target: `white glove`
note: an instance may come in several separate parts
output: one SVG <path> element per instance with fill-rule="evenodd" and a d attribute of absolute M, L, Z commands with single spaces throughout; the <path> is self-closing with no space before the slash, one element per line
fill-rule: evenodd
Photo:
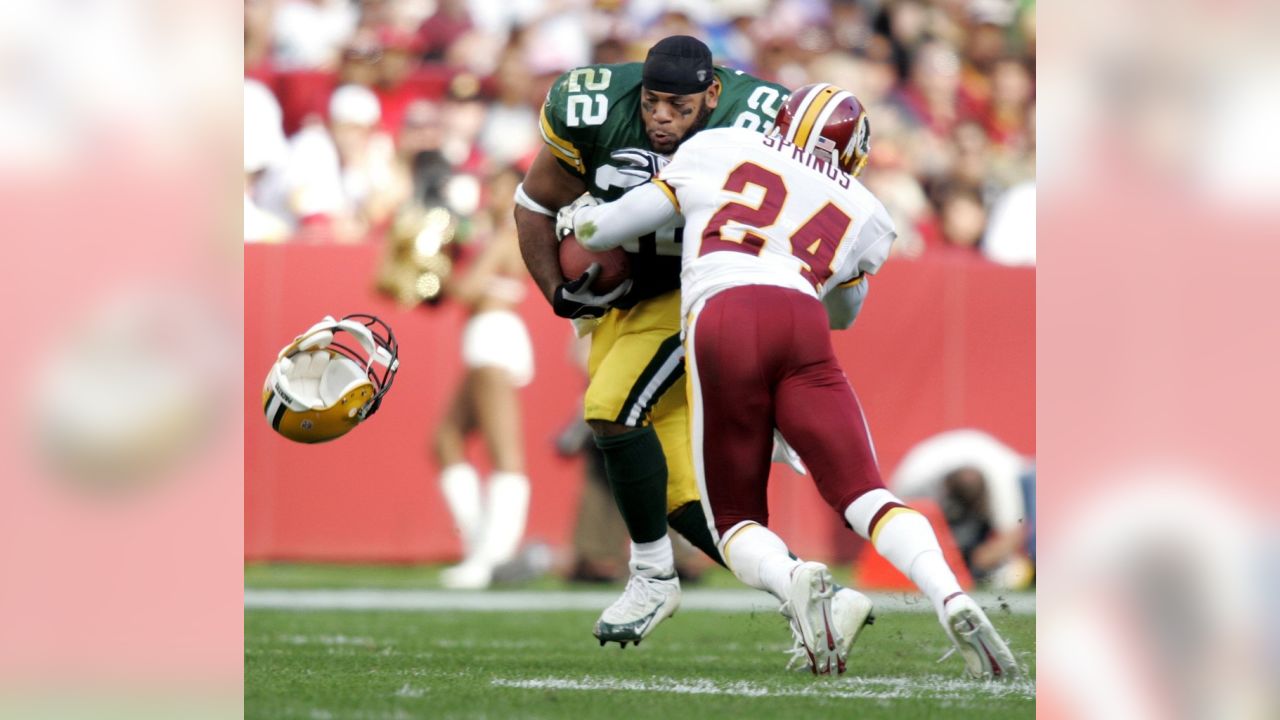
<path fill-rule="evenodd" d="M 803 475 L 807 475 L 807 470 L 802 461 L 798 453 L 787 443 L 785 439 L 779 431 L 775 428 L 774 435 L 774 443 L 771 461 L 775 463 L 782 463 L 787 465 L 798 474 Z"/>
<path fill-rule="evenodd" d="M 568 234 L 574 231 L 574 215 L 579 208 L 599 205 L 600 201 L 588 193 L 584 193 L 571 203 L 559 209 L 556 220 L 556 237 L 561 240 Z"/>

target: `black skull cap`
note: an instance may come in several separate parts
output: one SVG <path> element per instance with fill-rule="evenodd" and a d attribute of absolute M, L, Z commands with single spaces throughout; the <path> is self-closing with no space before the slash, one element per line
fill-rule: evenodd
<path fill-rule="evenodd" d="M 645 90 L 682 95 L 704 92 L 715 78 L 711 52 L 706 44 L 694 37 L 683 35 L 668 36 L 657 42 L 649 51 L 643 66 L 642 85 Z"/>

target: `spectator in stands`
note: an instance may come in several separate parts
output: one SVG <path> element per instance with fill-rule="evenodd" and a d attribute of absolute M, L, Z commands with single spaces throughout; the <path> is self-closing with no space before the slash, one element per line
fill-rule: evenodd
<path fill-rule="evenodd" d="M 990 103 L 992 70 L 1001 57 L 1005 56 L 1007 44 L 1005 27 L 980 16 L 970 22 L 963 49 L 960 86 L 965 99 L 976 107 L 987 107 Z"/>
<path fill-rule="evenodd" d="M 949 136 L 957 123 L 966 117 L 966 108 L 962 107 L 959 92 L 959 59 L 955 51 L 944 43 L 935 40 L 925 42 L 911 58 L 911 69 L 908 81 L 898 92 L 897 103 L 914 125 L 924 128 L 935 138 L 945 138 Z"/>
<path fill-rule="evenodd" d="M 271 54 L 273 41 L 272 34 L 273 6 L 270 0 L 245 0 L 244 9 L 244 30 L 243 43 L 245 76 L 260 80 L 269 78 L 272 68 Z"/>
<path fill-rule="evenodd" d="M 1033 97 L 1033 78 L 1027 65 L 1018 57 L 1005 57 L 995 64 L 992 75 L 990 103 L 985 116 L 987 131 L 993 142 L 1000 146 L 1013 147 L 1025 141 L 1028 111 Z"/>
<path fill-rule="evenodd" d="M 333 69 L 337 63 L 340 50 L 350 37 L 356 25 L 357 18 L 356 9 L 349 0 L 282 0 L 276 8 L 274 28 L 276 66 L 282 70 L 303 69 Z"/>
<path fill-rule="evenodd" d="M 1035 182 L 1031 180 L 1012 187 L 1000 197 L 994 205 L 982 244 L 983 255 L 994 262 L 1009 265 L 1036 265 L 1036 207 Z"/>
<path fill-rule="evenodd" d="M 986 131 L 980 123 L 975 120 L 966 120 L 957 124 L 952 133 L 950 146 L 951 152 L 950 167 L 948 173 L 948 181 L 980 189 L 985 199 L 991 181 L 989 167 L 991 154 L 990 145 Z"/>
<path fill-rule="evenodd" d="M 383 55 L 383 48 L 377 34 L 373 30 L 363 29 L 352 35 L 349 41 L 343 45 L 337 80 L 340 85 L 355 85 L 372 88 L 379 82 L 381 73 L 380 65 Z"/>
<path fill-rule="evenodd" d="M 414 102 L 422 98 L 422 94 L 409 80 L 419 65 L 419 40 L 415 34 L 389 26 L 379 30 L 378 38 L 382 53 L 377 66 L 377 74 L 373 87 L 379 99 L 382 113 L 380 127 L 395 138 L 399 135 L 408 107 Z"/>
<path fill-rule="evenodd" d="M 960 183 L 951 183 L 943 188 L 940 194 L 938 216 L 942 241 L 947 248 L 962 251 L 976 256 L 979 242 L 982 238 L 987 219 L 986 210 L 980 191 L 973 186 Z"/>
<path fill-rule="evenodd" d="M 724 0 L 714 3 L 617 0 L 524 0 L 518 3 L 486 3 L 475 0 L 245 0 L 245 74 L 272 88 L 283 106 L 286 133 L 302 127 L 311 115 L 321 119 L 334 86 L 363 85 L 378 95 L 380 129 L 399 139 L 410 108 L 425 100 L 436 102 L 443 138 L 424 166 L 440 168 L 440 157 L 468 181 L 457 184 L 462 201 L 478 175 L 520 157 L 547 81 L 574 64 L 630 61 L 649 35 L 680 31 L 706 38 L 717 49 L 719 61 L 792 86 L 821 79 L 857 86 L 875 125 L 876 148 L 866 178 L 893 213 L 901 233 L 894 254 L 914 256 L 946 240 L 974 245 L 973 220 L 987 216 L 1006 189 L 1035 178 L 1035 4 L 1003 0 L 897 0 L 874 3 L 855 0 Z M 957 185 L 979 188 L 981 212 L 968 194 L 940 192 Z M 988 227 L 976 236 L 999 237 Z M 935 202 L 922 202 L 927 187 Z"/>
<path fill-rule="evenodd" d="M 380 112 L 377 97 L 367 88 L 356 85 L 345 85 L 335 90 L 329 101 L 329 123 L 312 122 L 291 138 L 287 182 L 289 208 L 306 239 L 350 242 L 364 240 L 371 231 L 384 229 L 392 214 L 409 195 L 410 185 L 408 176 L 396 161 L 391 138 L 377 129 Z"/>
<path fill-rule="evenodd" d="M 454 166 L 443 153 L 444 134 L 443 121 L 443 110 L 439 104 L 428 100 L 417 100 L 407 108 L 398 143 L 399 154 L 408 167 L 412 180 L 414 204 L 427 208 L 446 206 L 446 187 L 455 175 Z"/>
<path fill-rule="evenodd" d="M 949 527 L 974 578 L 1001 588 L 1025 588 L 1034 577 L 1034 548 L 1027 543 L 1034 533 L 1034 468 L 1031 462 L 990 435 L 976 430 L 953 430 L 928 438 L 911 449 L 894 472 L 889 487 L 903 499 L 927 498 L 938 502 L 944 512 Z"/>
<path fill-rule="evenodd" d="M 278 242 L 287 239 L 290 229 L 285 220 L 263 206 L 264 190 L 262 179 L 266 176 L 282 172 L 286 153 L 286 143 L 282 127 L 282 115 L 280 107 L 274 96 L 268 88 L 256 80 L 246 79 L 244 83 L 244 124 L 243 145 L 245 180 L 244 203 L 244 241 Z"/>
<path fill-rule="evenodd" d="M 519 49 L 511 48 L 506 51 L 496 73 L 496 99 L 488 105 L 483 125 L 480 130 L 478 144 L 490 163 L 501 166 L 514 163 L 538 148 L 541 141 L 537 128 L 539 113 L 537 105 L 543 98 L 531 98 L 529 92 L 532 79 Z"/>
<path fill-rule="evenodd" d="M 473 26 L 468 9 L 466 0 L 440 0 L 436 5 L 435 12 L 422 23 L 417 32 L 423 59 L 432 62 L 444 62 L 450 47 L 455 41 L 473 30 Z"/>
<path fill-rule="evenodd" d="M 899 78 L 906 78 L 911 71 L 912 60 L 928 36 L 930 10 L 925 3 L 918 0 L 899 0 L 884 5 L 875 22 L 875 30 L 890 41 L 893 61 Z"/>

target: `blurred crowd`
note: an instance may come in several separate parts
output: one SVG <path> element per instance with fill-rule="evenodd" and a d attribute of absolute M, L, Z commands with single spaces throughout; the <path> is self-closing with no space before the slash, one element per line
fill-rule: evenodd
<path fill-rule="evenodd" d="M 488 205 L 492 178 L 526 168 L 539 147 L 538 112 L 547 90 L 560 72 L 584 64 L 642 61 L 649 46 L 666 35 L 690 34 L 707 41 L 719 63 L 793 88 L 814 81 L 829 81 L 853 90 L 870 110 L 873 153 L 862 179 L 894 214 L 899 234 L 896 255 L 953 254 L 1018 265 L 1035 263 L 1035 0 L 391 0 L 246 0 L 244 30 L 245 94 L 245 236 L 254 241 L 357 242 L 381 239 L 408 210 L 443 206 L 465 219 Z"/>

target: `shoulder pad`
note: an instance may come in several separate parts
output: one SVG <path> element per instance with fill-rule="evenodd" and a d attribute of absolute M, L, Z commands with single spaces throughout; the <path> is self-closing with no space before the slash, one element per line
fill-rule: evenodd
<path fill-rule="evenodd" d="M 556 158 L 579 174 L 586 173 L 584 150 L 596 144 L 596 135 L 605 124 L 617 99 L 639 86 L 641 63 L 627 63 L 615 65 L 590 65 L 569 70 L 558 77 L 548 92 L 540 117 L 540 129 L 543 140 Z"/>

